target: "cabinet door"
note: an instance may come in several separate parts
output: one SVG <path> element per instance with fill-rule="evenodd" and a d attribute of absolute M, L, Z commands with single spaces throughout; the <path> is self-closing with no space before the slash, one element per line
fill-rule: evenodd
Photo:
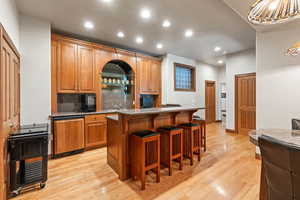
<path fill-rule="evenodd" d="M 93 49 L 88 47 L 80 46 L 78 46 L 78 70 L 79 80 L 78 78 L 79 90 L 81 92 L 95 92 L 95 80 L 96 74 L 94 64 L 94 58 Z"/>
<path fill-rule="evenodd" d="M 54 124 L 54 130 L 55 154 L 58 154 L 72 151 L 82 149 L 84 148 L 84 119 L 72 119 L 70 120 L 63 120 L 55 121 Z"/>
<path fill-rule="evenodd" d="M 106 144 L 106 134 L 107 126 L 106 122 L 96 122 L 92 123 L 86 123 L 85 128 L 85 143 L 86 147 L 93 147 Z"/>
<path fill-rule="evenodd" d="M 161 78 L 161 69 L 160 62 L 156 61 L 151 61 L 150 72 L 150 89 L 151 93 L 155 94 L 159 94 L 160 90 Z"/>
<path fill-rule="evenodd" d="M 57 78 L 58 84 L 58 92 L 65 93 L 69 93 L 76 92 L 77 88 L 78 88 L 77 83 L 77 45 L 75 44 L 70 43 L 66 42 L 61 42 L 59 43 L 58 64 Z"/>
<path fill-rule="evenodd" d="M 150 60 L 142 58 L 139 62 L 140 74 L 140 89 L 141 93 L 149 93 L 150 91 L 150 83 L 151 85 L 150 78 Z"/>
<path fill-rule="evenodd" d="M 12 106 L 11 104 L 13 115 L 13 120 L 12 118 L 14 129 L 18 129 L 20 124 L 20 65 L 19 60 L 15 54 L 14 55 L 12 58 L 12 65 L 13 73 L 11 76 L 11 77 L 13 84 L 13 101 L 11 102 Z"/>

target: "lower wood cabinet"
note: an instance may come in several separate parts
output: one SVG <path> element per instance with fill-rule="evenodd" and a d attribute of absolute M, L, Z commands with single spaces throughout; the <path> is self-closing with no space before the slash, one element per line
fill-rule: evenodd
<path fill-rule="evenodd" d="M 77 118 L 71 119 L 73 118 L 63 119 L 55 119 L 53 124 L 54 124 L 53 130 L 54 132 L 54 155 L 70 152 L 83 149 L 91 149 L 104 146 L 107 144 L 107 125 L 106 114 L 99 114 L 95 115 L 87 115 L 83 118 Z"/>
<path fill-rule="evenodd" d="M 89 115 L 85 117 L 85 147 L 87 148 L 91 148 L 95 147 L 102 146 L 106 145 L 107 140 L 106 139 L 107 126 L 106 115 Z"/>
<path fill-rule="evenodd" d="M 86 148 L 93 147 L 101 146 L 106 144 L 106 136 L 107 124 L 103 122 L 95 122 L 93 123 L 86 123 L 85 126 L 85 146 Z"/>
<path fill-rule="evenodd" d="M 55 139 L 54 152 L 55 154 L 59 154 L 67 152 L 76 151 L 74 150 L 84 149 L 85 145 L 84 126 L 84 121 L 83 117 L 78 119 L 74 119 L 58 120 L 54 121 L 54 141 Z"/>

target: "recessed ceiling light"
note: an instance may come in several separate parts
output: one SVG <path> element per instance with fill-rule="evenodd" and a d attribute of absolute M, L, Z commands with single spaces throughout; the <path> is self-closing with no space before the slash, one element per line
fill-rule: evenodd
<path fill-rule="evenodd" d="M 185 33 L 185 37 L 191 37 L 193 35 L 193 31 L 191 30 L 186 30 Z"/>
<path fill-rule="evenodd" d="M 164 20 L 162 26 L 168 28 L 166 27 L 170 27 L 171 26 L 171 22 L 168 20 Z"/>
<path fill-rule="evenodd" d="M 147 19 L 151 17 L 151 13 L 149 9 L 142 9 L 140 14 L 142 18 Z"/>
<path fill-rule="evenodd" d="M 102 0 L 102 2 L 107 3 L 111 2 L 113 0 Z"/>
<path fill-rule="evenodd" d="M 90 21 L 86 21 L 84 24 L 84 27 L 87 29 L 93 29 L 94 28 L 94 24 Z"/>
<path fill-rule="evenodd" d="M 218 63 L 219 64 L 223 64 L 223 60 L 219 60 Z"/>
<path fill-rule="evenodd" d="M 222 48 L 218 46 L 217 45 L 214 49 L 215 52 L 219 52 L 221 49 Z"/>
<path fill-rule="evenodd" d="M 160 43 L 159 43 L 156 45 L 157 49 L 162 49 L 163 47 L 164 46 Z"/>
<path fill-rule="evenodd" d="M 124 38 L 125 37 L 124 33 L 120 31 L 120 32 L 117 33 L 117 36 L 121 38 Z"/>
<path fill-rule="evenodd" d="M 143 43 L 143 38 L 139 36 L 136 38 L 136 42 L 140 44 Z"/>

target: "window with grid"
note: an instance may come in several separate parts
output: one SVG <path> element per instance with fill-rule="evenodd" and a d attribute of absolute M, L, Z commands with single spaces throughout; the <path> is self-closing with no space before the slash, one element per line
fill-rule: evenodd
<path fill-rule="evenodd" d="M 174 63 L 174 81 L 175 87 L 174 85 L 175 90 L 180 91 L 195 91 L 195 68 L 191 66 L 187 65 L 180 64 L 178 63 Z"/>

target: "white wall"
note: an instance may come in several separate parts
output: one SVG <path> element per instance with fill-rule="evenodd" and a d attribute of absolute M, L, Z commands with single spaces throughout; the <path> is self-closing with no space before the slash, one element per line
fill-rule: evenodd
<path fill-rule="evenodd" d="M 51 53 L 51 35 L 50 24 L 49 22 L 22 15 L 20 17 L 20 48 L 22 57 L 21 58 L 21 124 L 38 123 L 43 123 L 48 122 L 48 116 L 50 115 L 51 101 L 51 61 L 50 57 Z"/>
<path fill-rule="evenodd" d="M 296 56 L 294 57 L 285 55 L 285 51 L 296 42 L 300 41 L 300 27 L 295 26 L 291 29 L 277 31 L 273 32 L 257 33 L 257 116 L 256 114 L 257 122 L 257 128 L 291 128 L 291 118 L 300 118 L 300 94 L 299 90 L 300 82 L 300 56 Z"/>
<path fill-rule="evenodd" d="M 190 59 L 170 54 L 167 54 L 164 58 L 162 64 L 162 104 L 180 104 L 184 106 L 194 106 L 205 107 L 205 80 L 209 80 L 218 81 L 218 68 L 210 65 L 206 64 Z M 183 64 L 194 66 L 196 67 L 196 92 L 184 92 L 174 91 L 174 63 L 178 63 Z M 202 111 L 197 114 L 204 118 L 206 112 Z M 217 89 L 216 92 L 217 95 Z"/>
<path fill-rule="evenodd" d="M 18 12 L 16 7 L 15 0 L 0 0 L 0 22 L 4 27 L 7 32 L 11 38 L 15 46 L 19 49 L 19 27 Z"/>
<path fill-rule="evenodd" d="M 227 92 L 226 107 L 227 120 L 226 121 L 226 128 L 229 129 L 235 129 L 235 75 L 239 74 L 243 74 L 247 73 L 256 72 L 256 59 L 255 50 L 252 49 L 228 55 L 226 57 L 226 88 Z"/>

